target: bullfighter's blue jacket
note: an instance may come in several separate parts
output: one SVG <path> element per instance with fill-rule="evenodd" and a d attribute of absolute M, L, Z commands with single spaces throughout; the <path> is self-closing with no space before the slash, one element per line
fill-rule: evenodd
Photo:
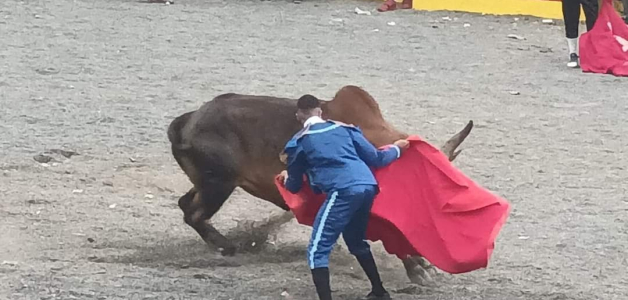
<path fill-rule="evenodd" d="M 303 175 L 306 174 L 314 191 L 318 193 L 323 192 L 327 194 L 356 185 L 377 185 L 377 181 L 369 167 L 378 168 L 386 166 L 401 156 L 401 150 L 396 145 L 384 150 L 378 150 L 366 139 L 359 128 L 339 122 L 328 121 L 308 125 L 296 134 L 287 143 L 284 150 L 288 157 L 287 164 L 288 179 L 285 186 L 291 193 L 296 193 L 301 189 L 303 181 Z"/>

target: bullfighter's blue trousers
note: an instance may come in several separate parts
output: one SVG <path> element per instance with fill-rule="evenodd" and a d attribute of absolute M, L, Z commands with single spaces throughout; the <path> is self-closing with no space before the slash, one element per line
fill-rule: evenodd
<path fill-rule="evenodd" d="M 308 248 L 308 261 L 310 269 L 321 268 L 327 268 L 329 263 L 329 255 L 341 233 L 346 244 L 351 254 L 355 256 L 362 256 L 366 254 L 370 254 L 370 247 L 366 240 L 366 232 L 370 211 L 375 197 L 377 193 L 377 186 L 371 185 L 357 185 L 329 193 L 326 200 L 321 207 L 314 222 L 312 234 Z"/>

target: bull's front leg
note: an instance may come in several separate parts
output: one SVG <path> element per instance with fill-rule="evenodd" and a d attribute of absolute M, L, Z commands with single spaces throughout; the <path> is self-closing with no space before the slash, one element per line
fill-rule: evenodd
<path fill-rule="evenodd" d="M 402 260 L 407 275 L 411 282 L 422 285 L 432 282 L 432 279 L 429 273 L 431 272 L 435 272 L 435 268 L 424 258 L 420 256 L 413 256 Z M 449 160 L 453 162 L 462 150 L 456 150 L 460 145 L 469 135 L 473 127 L 473 121 L 469 121 L 465 127 L 459 132 L 450 138 L 440 149 L 448 158 Z"/>
<path fill-rule="evenodd" d="M 218 247 L 223 255 L 234 255 L 236 251 L 236 246 L 209 223 L 209 219 L 217 212 L 231 194 L 234 189 L 227 185 L 222 186 L 215 186 L 212 191 L 205 190 L 200 192 L 194 188 L 180 198 L 178 204 L 184 214 L 184 221 L 198 233 L 206 244 Z"/>
<path fill-rule="evenodd" d="M 424 258 L 420 256 L 412 256 L 402 260 L 407 275 L 409 280 L 413 283 L 421 285 L 427 285 L 433 281 L 431 276 L 430 271 L 434 272 L 434 267 Z"/>

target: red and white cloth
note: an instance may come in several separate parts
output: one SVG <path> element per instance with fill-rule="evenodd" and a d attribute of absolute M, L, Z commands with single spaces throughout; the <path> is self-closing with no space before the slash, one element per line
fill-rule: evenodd
<path fill-rule="evenodd" d="M 585 33 L 580 37 L 580 61 L 581 69 L 585 72 L 609 74 L 613 74 L 617 76 L 628 76 L 628 26 L 615 10 L 613 6 L 612 0 L 604 0 L 599 12 L 597 20 L 592 30 Z"/>
<path fill-rule="evenodd" d="M 438 268 L 452 274 L 469 272 L 487 266 L 494 247 L 495 240 L 507 218 L 510 210 L 510 203 L 478 185 L 453 166 L 442 152 L 417 136 L 409 138 L 410 146 L 399 159 L 388 166 L 374 171 L 375 176 L 379 184 L 380 192 L 376 197 L 371 211 L 367 233 L 367 238 L 372 241 L 381 240 L 386 251 L 403 259 L 408 256 L 421 255 Z M 285 201 L 300 223 L 311 226 L 325 198 L 324 194 L 315 195 L 306 183 L 297 195 L 288 192 L 277 177 L 276 184 Z"/>

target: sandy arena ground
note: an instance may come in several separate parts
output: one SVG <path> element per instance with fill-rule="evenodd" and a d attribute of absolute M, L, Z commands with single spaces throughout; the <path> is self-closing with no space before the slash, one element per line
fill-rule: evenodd
<path fill-rule="evenodd" d="M 375 246 L 382 274 L 395 299 L 475 299 L 498 300 L 521 299 L 628 299 L 628 151 L 628 80 L 605 75 L 586 74 L 566 68 L 566 46 L 561 25 L 546 25 L 533 18 L 494 17 L 459 13 L 402 11 L 368 16 L 354 14 L 354 7 L 373 10 L 378 2 L 334 1 L 307 1 L 299 6 L 285 1 L 220 1 L 180 0 L 171 6 L 127 1 L 5 0 L 0 5 L 0 299 L 315 299 L 304 253 L 310 229 L 292 222 L 281 227 L 277 235 L 234 257 L 224 257 L 207 245 L 183 221 L 176 199 L 191 186 L 170 154 L 165 130 L 171 120 L 222 93 L 233 92 L 296 97 L 308 92 L 329 99 L 343 84 L 361 85 L 379 101 L 387 119 L 404 131 L 420 134 L 438 146 L 470 120 L 477 123 L 456 163 L 470 177 L 513 203 L 512 215 L 501 233 L 489 268 L 463 275 L 440 274 L 434 286 L 422 287 L 409 285 L 400 262 Z M 260 222 L 281 210 L 238 191 L 214 220 L 220 229 L 244 245 L 252 240 L 246 219 Z M 333 254 L 332 283 L 338 299 L 356 299 L 368 292 L 364 275 L 343 245 Z M 46 165 L 32 158 L 53 148 L 79 152 L 68 159 L 55 153 Z M 526 39 L 507 38 L 513 33 Z"/>

